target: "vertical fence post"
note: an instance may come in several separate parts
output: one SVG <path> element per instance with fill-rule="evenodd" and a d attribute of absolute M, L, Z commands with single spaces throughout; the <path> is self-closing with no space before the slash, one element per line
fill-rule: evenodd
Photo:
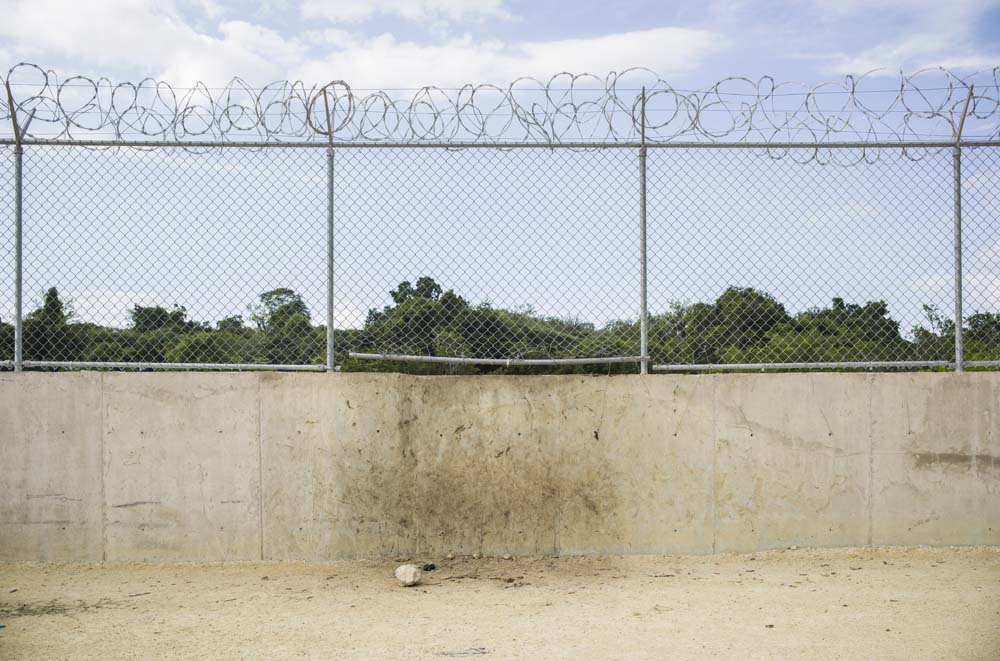
<path fill-rule="evenodd" d="M 22 138 L 34 116 L 34 109 L 30 114 L 22 130 L 18 124 L 15 105 L 9 83 L 5 80 L 5 85 L 9 111 L 15 140 L 14 151 L 14 256 L 15 260 L 14 289 L 15 318 L 14 329 L 14 369 L 17 373 L 23 370 L 23 166 L 23 151 Z"/>
<path fill-rule="evenodd" d="M 14 370 L 19 373 L 23 368 L 23 279 L 22 266 L 23 262 L 22 249 L 22 199 L 22 164 L 23 148 L 18 139 L 14 147 L 14 249 L 15 267 L 14 290 L 15 317 L 14 332 Z"/>
<path fill-rule="evenodd" d="M 640 374 L 648 374 L 649 368 L 648 341 L 647 272 L 647 229 L 646 225 L 647 207 L 646 182 L 646 164 L 647 150 L 645 145 L 646 99 L 645 86 L 643 86 L 641 101 L 641 144 L 639 152 L 640 235 L 640 338 L 640 353 L 641 357 Z"/>
<path fill-rule="evenodd" d="M 326 111 L 328 146 L 326 151 L 327 159 L 327 252 L 326 256 L 327 276 L 327 296 L 326 371 L 331 372 L 335 370 L 334 308 L 334 159 L 333 136 L 333 115 L 329 104 L 328 90 L 324 89 L 324 103 Z"/>
<path fill-rule="evenodd" d="M 954 238 L 955 317 L 955 370 L 958 374 L 964 371 L 963 316 L 963 285 L 962 210 L 961 189 L 962 185 L 961 166 L 961 138 L 968 109 L 973 93 L 973 86 L 970 85 L 963 109 L 955 135 L 955 140 L 952 151 L 953 159 Z"/>

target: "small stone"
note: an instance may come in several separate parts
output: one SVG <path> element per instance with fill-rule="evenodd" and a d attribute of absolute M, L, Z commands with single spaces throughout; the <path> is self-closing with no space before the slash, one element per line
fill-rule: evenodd
<path fill-rule="evenodd" d="M 427 563 L 422 566 L 422 571 L 428 572 L 437 570 L 436 569 L 436 565 L 433 563 Z"/>
<path fill-rule="evenodd" d="M 395 570 L 394 575 L 400 582 L 401 586 L 408 587 L 417 585 L 421 579 L 421 570 L 416 565 L 410 564 L 405 564 L 400 566 Z"/>
<path fill-rule="evenodd" d="M 511 560 L 513 559 L 512 555 L 508 554 L 505 554 L 503 557 L 504 560 Z"/>
<path fill-rule="evenodd" d="M 787 548 L 790 550 L 795 551 L 796 551 L 798 547 L 794 545 Z"/>
<path fill-rule="evenodd" d="M 479 553 L 473 553 L 471 557 L 475 560 L 478 560 L 482 558 L 482 555 Z"/>
<path fill-rule="evenodd" d="M 454 553 L 448 553 L 446 556 L 446 560 L 450 560 L 449 561 L 456 559 L 454 558 L 456 557 Z"/>

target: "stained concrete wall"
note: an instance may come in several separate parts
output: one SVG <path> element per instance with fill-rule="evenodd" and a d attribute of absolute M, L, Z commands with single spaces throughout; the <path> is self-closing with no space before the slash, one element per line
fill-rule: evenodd
<path fill-rule="evenodd" d="M 0 560 L 160 560 L 325 559 L 364 556 L 459 553 L 704 553 L 779 547 L 884 544 L 1000 544 L 1000 374 L 762 374 L 682 376 L 416 377 L 383 374 L 87 373 L 0 374 Z"/>

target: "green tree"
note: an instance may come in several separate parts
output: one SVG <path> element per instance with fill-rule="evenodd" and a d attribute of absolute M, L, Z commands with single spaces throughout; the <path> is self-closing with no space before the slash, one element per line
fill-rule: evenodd
<path fill-rule="evenodd" d="M 156 331 L 163 329 L 170 329 L 179 332 L 186 332 L 203 329 L 203 325 L 187 320 L 187 311 L 185 307 L 175 305 L 169 310 L 160 306 L 146 306 L 134 305 L 130 314 L 133 329 L 142 333 Z"/>
<path fill-rule="evenodd" d="M 289 288 L 279 288 L 261 294 L 257 303 L 250 306 L 250 317 L 262 335 L 260 360 L 254 362 L 265 362 L 271 364 L 301 364 L 321 362 L 325 348 L 325 341 L 318 337 L 311 324 L 309 310 L 299 294 Z"/>
<path fill-rule="evenodd" d="M 404 281 L 394 290 L 390 292 L 390 295 L 396 305 L 400 305 L 411 299 L 417 298 L 433 300 L 437 300 L 442 295 L 442 289 L 434 279 L 426 276 L 423 276 L 417 280 L 415 287 L 411 285 L 409 281 Z"/>
<path fill-rule="evenodd" d="M 715 301 L 671 306 L 668 310 L 649 315 L 649 352 L 653 363 L 842 362 L 860 360 L 952 360 L 954 353 L 954 322 L 932 305 L 924 306 L 927 322 L 912 329 L 912 339 L 903 337 L 884 300 L 854 304 L 835 297 L 829 307 L 815 308 L 792 315 L 771 294 L 751 288 L 729 287 Z M 399 371 L 425 374 L 502 372 L 506 373 L 635 372 L 635 364 L 560 366 L 501 366 L 349 360 L 348 351 L 440 356 L 549 358 L 638 354 L 639 321 L 618 319 L 599 328 L 583 320 L 541 316 L 529 307 L 505 309 L 482 303 L 475 305 L 425 275 L 413 284 L 406 280 L 389 292 L 393 304 L 370 312 L 362 328 L 337 330 L 338 363 L 348 370 Z M 266 291 L 249 308 L 249 326 L 240 315 L 225 317 L 213 326 L 189 320 L 185 306 L 132 306 L 130 327 L 122 329 L 76 322 L 70 307 L 53 287 L 46 291 L 40 306 L 25 317 L 24 330 L 26 360 L 82 360 L 106 362 L 198 362 L 297 364 L 320 363 L 325 359 L 326 328 L 312 325 L 309 311 L 301 296 L 289 288 Z M 964 320 L 967 360 L 1000 360 L 1000 314 L 977 312 Z M 0 359 L 13 359 L 13 326 L 0 322 Z"/>
<path fill-rule="evenodd" d="M 309 318 L 309 310 L 299 294 L 289 288 L 278 288 L 264 293 L 259 296 L 259 301 L 249 307 L 250 318 L 260 331 L 269 332 L 284 326 L 290 318 L 299 315 Z"/>
<path fill-rule="evenodd" d="M 239 315 L 233 315 L 220 320 L 217 324 L 217 329 L 221 331 L 226 331 L 233 332 L 242 331 L 245 329 L 243 316 Z"/>
<path fill-rule="evenodd" d="M 237 363 L 244 362 L 244 357 L 240 349 L 243 345 L 243 337 L 226 332 L 207 332 L 203 331 L 184 335 L 178 338 L 177 342 L 166 351 L 165 358 L 167 362 L 188 363 Z"/>
<path fill-rule="evenodd" d="M 86 331 L 83 326 L 70 323 L 73 313 L 71 307 L 63 303 L 56 288 L 52 287 L 46 291 L 41 306 L 27 315 L 24 320 L 23 335 L 24 358 L 28 360 L 49 361 L 78 361 L 86 349 Z"/>
<path fill-rule="evenodd" d="M 0 360 L 7 361 L 12 361 L 14 358 L 14 338 L 15 334 L 13 324 L 4 323 L 0 319 Z"/>
<path fill-rule="evenodd" d="M 911 329 L 914 338 L 912 356 L 916 360 L 953 360 L 955 351 L 954 337 L 955 333 L 955 326 L 953 320 L 946 318 L 935 305 L 924 304 L 923 308 L 929 327 L 918 326 Z"/>
<path fill-rule="evenodd" d="M 965 338 L 970 342 L 976 342 L 989 349 L 994 349 L 1000 347 L 1000 314 L 977 313 L 965 318 Z"/>

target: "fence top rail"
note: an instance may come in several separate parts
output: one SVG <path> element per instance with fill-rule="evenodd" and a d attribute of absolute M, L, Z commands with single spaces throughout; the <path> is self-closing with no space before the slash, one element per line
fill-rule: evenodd
<path fill-rule="evenodd" d="M 551 150 L 560 149 L 583 150 L 634 149 L 644 147 L 651 149 L 745 149 L 792 150 L 857 149 L 891 150 L 953 148 L 957 143 L 952 140 L 943 141 L 885 142 L 680 142 L 659 143 L 621 142 L 608 143 L 590 142 L 539 143 L 535 142 L 396 142 L 334 142 L 333 149 L 445 149 L 450 150 L 483 149 L 505 150 L 510 149 L 536 149 Z M 325 143 L 307 142 L 185 141 L 156 140 L 104 140 L 26 139 L 21 142 L 22 146 L 100 148 L 128 148 L 151 149 L 161 148 L 210 149 L 222 148 L 249 149 L 327 149 L 331 146 Z M 957 146 L 969 148 L 1000 148 L 1000 141 L 961 140 Z M 0 138 L 0 146 L 15 146 L 17 141 L 12 138 Z"/>
<path fill-rule="evenodd" d="M 331 136 L 346 143 L 538 143 L 544 145 L 568 143 L 649 143 L 694 142 L 702 143 L 807 142 L 854 141 L 872 143 L 954 139 L 961 112 L 973 86 L 966 136 L 974 140 L 1000 141 L 1000 68 L 969 74 L 937 68 L 887 75 L 881 71 L 812 85 L 761 78 L 728 77 L 700 89 L 678 88 L 651 70 L 635 68 L 603 75 L 562 73 L 548 79 L 520 78 L 506 85 L 489 84 L 378 90 L 355 88 L 340 79 L 317 85 L 289 79 L 256 86 L 238 77 L 219 85 L 200 83 L 184 87 L 149 78 L 132 83 L 78 75 L 66 77 L 34 64 L 21 62 L 0 77 L 12 100 L 0 99 L 0 135 L 11 132 L 10 117 L 36 116 L 24 139 L 74 140 L 86 137 L 117 142 L 143 140 L 270 143 L 326 143 Z"/>

